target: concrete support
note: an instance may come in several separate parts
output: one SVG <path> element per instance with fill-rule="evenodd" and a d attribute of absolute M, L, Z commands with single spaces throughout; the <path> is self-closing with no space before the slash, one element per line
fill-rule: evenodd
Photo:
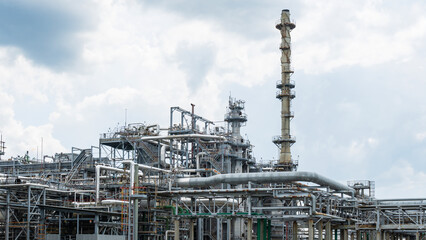
<path fill-rule="evenodd" d="M 382 231 L 381 230 L 377 230 L 376 233 L 376 240 L 382 240 Z"/>
<path fill-rule="evenodd" d="M 194 220 L 191 219 L 190 221 L 189 234 L 189 238 L 190 240 L 194 240 Z"/>
<path fill-rule="evenodd" d="M 318 240 L 323 240 L 323 222 L 321 221 L 319 221 L 317 226 L 318 234 Z"/>
<path fill-rule="evenodd" d="M 252 218 L 248 218 L 247 221 L 247 238 L 248 240 L 252 240 L 253 224 L 253 220 Z"/>
<path fill-rule="evenodd" d="M 351 232 L 350 236 L 350 240 L 355 240 L 355 233 L 353 232 Z"/>
<path fill-rule="evenodd" d="M 314 228 L 313 221 L 314 220 L 310 219 L 308 221 L 308 240 L 314 240 Z"/>
<path fill-rule="evenodd" d="M 360 230 L 356 230 L 356 240 L 361 240 L 362 238 L 362 234 Z"/>
<path fill-rule="evenodd" d="M 343 240 L 349 240 L 349 236 L 348 229 L 344 229 L 340 231 L 343 231 Z"/>
<path fill-rule="evenodd" d="M 294 221 L 292 227 L 292 240 L 297 240 L 298 238 L 298 226 L 297 221 Z"/>
<path fill-rule="evenodd" d="M 417 232 L 416 231 L 415 240 L 420 240 L 420 234 L 421 233 Z"/>
<path fill-rule="evenodd" d="M 179 232 L 180 226 L 180 224 L 178 219 L 174 220 L 174 227 L 175 229 L 174 234 L 174 238 L 175 240 L 179 240 L 180 236 L 180 230 Z"/>
<path fill-rule="evenodd" d="M 331 222 L 327 222 L 326 225 L 326 240 L 332 240 L 332 235 Z"/>

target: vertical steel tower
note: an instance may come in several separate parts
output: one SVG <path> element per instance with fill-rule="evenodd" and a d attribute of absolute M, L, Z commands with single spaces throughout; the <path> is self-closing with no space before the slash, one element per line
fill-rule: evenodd
<path fill-rule="evenodd" d="M 276 87 L 279 89 L 276 95 L 277 98 L 281 100 L 282 105 L 281 114 L 281 136 L 274 137 L 273 141 L 280 149 L 280 155 L 278 163 L 276 166 L 276 170 L 281 171 L 291 171 L 296 170 L 297 164 L 292 158 L 290 147 L 296 142 L 295 138 L 290 135 L 290 122 L 294 115 L 291 111 L 291 100 L 296 97 L 293 89 L 295 86 L 294 82 L 289 79 L 294 72 L 291 67 L 291 38 L 290 34 L 291 30 L 295 28 L 295 24 L 290 21 L 290 15 L 289 10 L 285 9 L 282 12 L 281 18 L 276 27 L 281 33 L 281 41 L 280 48 L 282 53 L 281 60 L 281 69 L 282 79 L 278 81 Z"/>

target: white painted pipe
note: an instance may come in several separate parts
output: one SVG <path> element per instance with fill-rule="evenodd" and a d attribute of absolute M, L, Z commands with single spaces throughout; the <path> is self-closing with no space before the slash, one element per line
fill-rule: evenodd
<path fill-rule="evenodd" d="M 142 137 L 138 139 L 138 141 L 151 140 L 172 139 L 181 138 L 202 138 L 207 139 L 226 140 L 226 138 L 222 136 L 211 135 L 199 134 L 182 134 L 180 135 L 174 135 L 160 136 L 156 136 Z"/>
<path fill-rule="evenodd" d="M 160 162 L 164 164 L 165 164 L 165 158 L 166 150 L 166 146 L 164 145 L 161 146 L 160 155 Z"/>
<path fill-rule="evenodd" d="M 178 170 L 178 172 L 187 173 L 189 172 L 190 173 L 208 172 L 212 172 L 216 174 L 221 174 L 220 172 L 215 169 L 211 168 L 203 168 L 199 169 L 182 169 Z"/>
<path fill-rule="evenodd" d="M 169 170 L 159 168 L 150 166 L 148 165 L 141 164 L 137 164 L 139 168 L 140 169 L 151 170 L 161 172 L 167 173 L 171 173 L 171 171 Z"/>
<path fill-rule="evenodd" d="M 332 189 L 350 193 L 354 194 L 355 190 L 345 185 L 332 180 L 313 172 L 262 172 L 260 173 L 244 173 L 222 174 L 209 177 L 188 178 L 184 178 L 176 179 L 175 183 L 181 187 L 195 187 L 208 186 L 215 185 L 223 183 L 234 184 L 241 184 L 248 183 L 249 181 L 253 182 L 262 183 L 282 183 L 298 181 L 303 181 L 310 182 L 318 184 L 322 186 L 330 187 Z"/>
<path fill-rule="evenodd" d="M 128 205 L 129 203 L 128 201 L 118 200 L 110 199 L 106 199 L 108 200 L 103 200 L 101 201 L 102 205 L 121 205 L 123 204 Z"/>
<path fill-rule="evenodd" d="M 196 157 L 196 169 L 200 169 L 200 159 L 199 159 L 201 155 L 205 155 L 208 153 L 202 152 L 201 152 L 197 154 Z"/>
<path fill-rule="evenodd" d="M 73 205 L 77 208 L 81 207 L 82 206 L 95 206 L 96 204 L 96 202 L 72 202 L 72 206 Z"/>
<path fill-rule="evenodd" d="M 129 164 L 131 165 L 130 168 L 134 168 L 135 165 L 137 165 L 139 169 L 151 170 L 164 172 L 169 173 L 171 173 L 171 171 L 169 170 L 158 168 L 147 165 L 141 164 L 137 164 L 133 162 L 135 161 L 130 160 L 126 160 L 121 163 L 125 164 Z"/>
<path fill-rule="evenodd" d="M 168 239 L 170 233 L 174 234 L 175 231 L 173 230 L 167 230 L 165 236 L 165 240 L 169 240 Z"/>

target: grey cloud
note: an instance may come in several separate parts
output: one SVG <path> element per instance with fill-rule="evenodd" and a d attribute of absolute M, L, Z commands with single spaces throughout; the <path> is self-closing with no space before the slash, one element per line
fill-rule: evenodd
<path fill-rule="evenodd" d="M 177 49 L 176 60 L 179 66 L 187 75 L 188 81 L 188 85 L 193 92 L 197 90 L 204 80 L 208 72 L 212 67 L 214 62 L 215 55 L 215 51 L 212 46 L 207 45 L 191 46 L 187 45 L 183 45 Z"/>
<path fill-rule="evenodd" d="M 399 160 L 409 160 L 415 169 L 423 169 L 426 165 L 421 159 L 425 159 L 424 143 L 415 139 L 416 133 L 425 132 L 426 107 L 422 104 L 424 98 L 422 94 L 425 84 L 419 77 L 423 71 L 417 71 L 417 74 L 407 74 L 407 70 L 411 68 L 412 62 L 404 64 L 393 62 L 392 63 L 379 65 L 374 68 L 367 68 L 353 67 L 341 69 L 332 73 L 319 75 L 305 75 L 299 72 L 295 74 L 297 86 L 297 97 L 294 102 L 296 116 L 293 122 L 296 130 L 296 136 L 298 141 L 294 146 L 294 153 L 301 153 L 303 167 L 327 174 L 330 170 L 330 164 L 340 171 L 333 174 L 337 179 L 360 178 L 368 178 L 374 180 L 377 176 L 377 169 L 387 170 Z M 350 146 L 355 143 L 363 151 L 351 155 L 349 152 Z M 377 145 L 368 143 L 369 138 L 377 139 Z"/>
<path fill-rule="evenodd" d="M 253 38 L 265 38 L 265 36 L 275 36 L 276 32 L 271 25 L 275 24 L 275 19 L 279 19 L 281 9 L 292 9 L 296 12 L 301 3 L 294 1 L 284 1 L 274 0 L 270 1 L 248 0 L 231 0 L 204 1 L 190 0 L 178 0 L 174 1 L 160 0 L 153 1 L 147 0 L 141 0 L 146 6 L 164 9 L 183 15 L 187 18 L 198 19 L 209 19 L 218 22 L 221 26 L 229 31 L 234 32 Z"/>
<path fill-rule="evenodd" d="M 28 1 L 2 1 L 0 4 L 0 45 L 17 47 L 22 50 L 25 55 L 33 60 L 38 64 L 44 65 L 56 69 L 60 69 L 67 68 L 75 62 L 78 58 L 82 43 L 77 34 L 92 27 L 94 22 L 93 14 L 89 9 L 91 8 L 89 1 L 84 4 L 74 5 L 76 3 L 65 1 L 60 2 Z"/>

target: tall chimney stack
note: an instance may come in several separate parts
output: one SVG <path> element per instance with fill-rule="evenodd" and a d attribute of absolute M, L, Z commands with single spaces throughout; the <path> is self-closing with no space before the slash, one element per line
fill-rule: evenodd
<path fill-rule="evenodd" d="M 280 149 L 280 153 L 279 160 L 275 167 L 276 171 L 295 171 L 297 167 L 297 162 L 293 161 L 291 153 L 291 146 L 296 142 L 295 138 L 291 136 L 290 129 L 290 122 L 294 115 L 291 111 L 291 100 L 296 97 L 293 89 L 295 86 L 294 81 L 289 80 L 294 72 L 291 67 L 291 38 L 290 34 L 291 30 L 295 28 L 295 24 L 291 22 L 289 9 L 282 10 L 281 18 L 275 27 L 281 32 L 281 41 L 280 48 L 282 53 L 281 60 L 281 72 L 282 78 L 277 83 L 276 87 L 279 89 L 276 95 L 277 98 L 281 100 L 282 105 L 281 110 L 281 136 L 274 137 L 273 141 Z"/>

